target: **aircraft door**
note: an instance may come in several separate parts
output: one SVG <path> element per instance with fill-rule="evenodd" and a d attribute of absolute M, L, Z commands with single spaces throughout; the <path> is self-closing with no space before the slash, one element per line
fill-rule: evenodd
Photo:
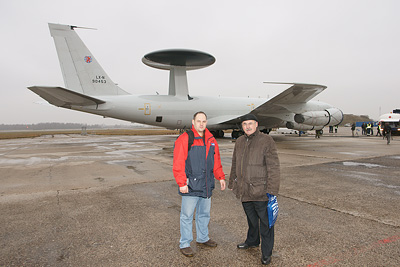
<path fill-rule="evenodd" d="M 150 103 L 145 103 L 144 106 L 144 115 L 151 115 L 151 107 Z"/>

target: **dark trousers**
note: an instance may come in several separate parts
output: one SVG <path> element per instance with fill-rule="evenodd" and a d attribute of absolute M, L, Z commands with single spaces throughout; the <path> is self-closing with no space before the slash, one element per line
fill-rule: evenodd
<path fill-rule="evenodd" d="M 274 227 L 269 228 L 267 208 L 267 201 L 251 201 L 249 202 L 242 202 L 243 207 L 247 217 L 248 224 L 249 230 L 248 228 L 247 238 L 245 242 L 250 246 L 256 246 L 260 244 L 260 235 L 261 237 L 261 249 L 263 257 L 271 256 L 273 248 L 274 242 Z"/>

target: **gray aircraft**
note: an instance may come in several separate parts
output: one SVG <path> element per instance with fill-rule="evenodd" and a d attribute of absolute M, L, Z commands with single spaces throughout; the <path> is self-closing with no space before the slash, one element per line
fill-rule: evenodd
<path fill-rule="evenodd" d="M 173 129 L 183 129 L 190 128 L 193 114 L 201 109 L 208 115 L 208 127 L 216 137 L 223 137 L 223 130 L 233 129 L 232 138 L 240 136 L 240 117 L 250 112 L 258 117 L 260 130 L 267 133 L 271 128 L 285 127 L 291 129 L 304 131 L 311 130 L 319 130 L 326 126 L 339 124 L 343 118 L 343 114 L 341 110 L 323 102 L 310 100 L 324 90 L 326 86 L 313 84 L 291 83 L 289 88 L 271 99 L 255 98 L 245 98 L 202 96 L 191 96 L 188 89 L 187 76 L 187 71 L 207 67 L 215 62 L 215 58 L 211 55 L 200 51 L 177 49 L 163 50 L 150 53 L 144 56 L 142 60 L 144 64 L 158 69 L 169 70 L 170 74 L 168 95 L 133 95 L 118 87 L 110 78 L 74 30 L 81 27 L 49 23 L 50 32 L 54 40 L 64 80 L 65 87 L 33 86 L 28 88 L 50 103 L 56 106 L 132 122 L 158 126 Z"/>

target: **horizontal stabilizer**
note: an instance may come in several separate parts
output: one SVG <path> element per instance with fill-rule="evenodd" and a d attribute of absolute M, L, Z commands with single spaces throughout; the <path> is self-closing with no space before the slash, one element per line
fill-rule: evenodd
<path fill-rule="evenodd" d="M 72 106 L 86 106 L 97 105 L 105 103 L 105 101 L 92 97 L 76 92 L 60 87 L 36 86 L 32 86 L 27 88 L 37 94 L 44 99 L 49 102 L 49 103 L 59 107 L 69 108 Z"/>

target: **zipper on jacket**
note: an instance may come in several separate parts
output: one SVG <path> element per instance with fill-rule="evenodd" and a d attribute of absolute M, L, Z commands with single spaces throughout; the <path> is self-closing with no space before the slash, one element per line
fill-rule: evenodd
<path fill-rule="evenodd" d="M 247 150 L 249 138 L 247 137 L 246 136 L 246 141 L 245 152 L 244 150 L 243 156 L 241 162 L 241 176 L 243 180 L 243 163 Z"/>
<path fill-rule="evenodd" d="M 207 167 L 208 163 L 207 162 L 208 154 L 210 150 L 210 147 L 207 154 L 207 144 L 209 143 L 210 139 L 214 138 L 212 137 L 214 136 L 207 138 L 207 140 L 206 142 L 204 137 L 203 141 L 204 139 L 204 144 L 206 147 L 206 155 L 205 168 L 206 176 L 205 174 L 206 182 L 206 195 L 208 199 L 209 197 L 208 191 L 209 193 L 207 181 L 208 178 L 207 173 L 208 173 L 207 171 Z M 215 161 L 214 164 L 215 166 Z M 214 166 L 213 167 L 214 169 Z"/>
<path fill-rule="evenodd" d="M 246 135 L 246 143 L 244 152 L 242 157 L 241 164 L 241 173 L 242 181 L 245 182 L 244 180 L 243 171 L 243 162 L 246 155 L 249 139 L 248 135 L 247 137 Z M 243 200 L 243 188 L 240 193 L 239 191 L 240 197 L 241 195 L 240 199 Z"/>
<path fill-rule="evenodd" d="M 207 147 L 208 139 L 206 144 L 205 136 L 204 136 L 203 143 L 206 149 L 205 158 L 205 171 L 206 175 L 205 173 L 206 190 L 206 195 L 208 199 L 208 189 L 207 178 L 208 180 L 207 173 L 207 157 L 208 159 L 207 151 Z M 205 135 L 205 133 L 203 134 Z"/>

